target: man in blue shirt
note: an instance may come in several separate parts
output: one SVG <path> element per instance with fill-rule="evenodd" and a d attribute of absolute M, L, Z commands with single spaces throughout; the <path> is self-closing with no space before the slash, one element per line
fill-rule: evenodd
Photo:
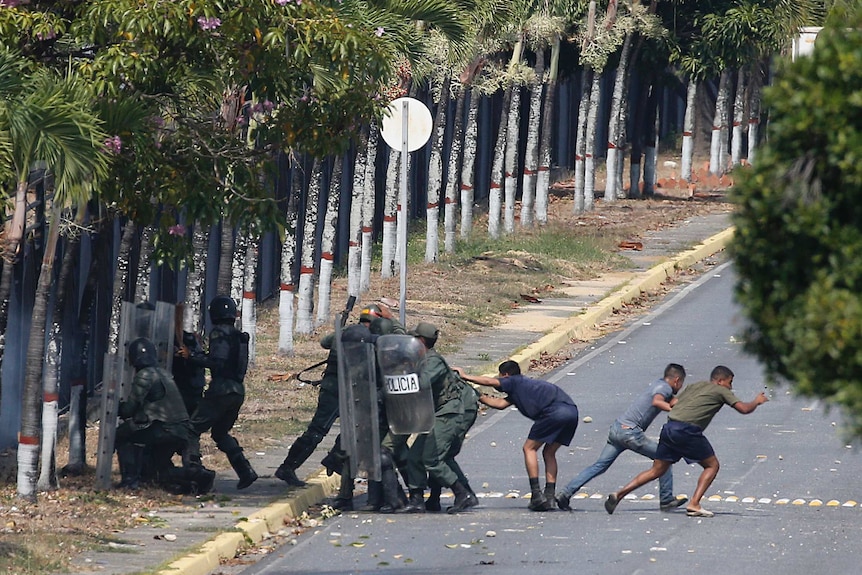
<path fill-rule="evenodd" d="M 500 364 L 498 378 L 466 375 L 461 368 L 453 368 L 467 381 L 496 388 L 507 394 L 506 398 L 483 395 L 478 399 L 481 403 L 497 409 L 504 409 L 513 405 L 524 415 L 535 422 L 531 428 L 523 447 L 526 468 L 531 490 L 530 511 L 547 511 L 553 508 L 558 465 L 555 454 L 561 446 L 570 444 L 578 424 L 579 416 L 576 404 L 563 390 L 550 382 L 529 378 L 522 375 L 519 364 L 513 361 L 507 361 Z M 542 454 L 545 465 L 546 484 L 543 492 L 539 487 L 539 477 L 538 450 L 543 447 Z"/>
<path fill-rule="evenodd" d="M 645 431 L 661 411 L 669 411 L 676 402 L 676 395 L 683 386 L 686 373 L 682 365 L 671 363 L 666 366 L 663 377 L 654 382 L 638 396 L 621 417 L 615 420 L 609 430 L 607 442 L 598 459 L 567 484 L 557 498 L 557 503 L 560 509 L 571 510 L 570 499 L 573 494 L 595 477 L 605 472 L 624 451 L 631 450 L 650 459 L 655 459 L 658 443 L 645 435 Z M 670 511 L 686 503 L 688 498 L 675 498 L 673 494 L 673 484 L 672 471 L 670 467 L 659 479 L 660 501 L 660 510 Z"/>

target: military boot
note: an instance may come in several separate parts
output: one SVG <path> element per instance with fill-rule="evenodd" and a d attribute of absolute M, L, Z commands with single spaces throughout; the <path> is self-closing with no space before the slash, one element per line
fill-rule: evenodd
<path fill-rule="evenodd" d="M 435 484 L 430 487 L 429 496 L 425 502 L 425 509 L 429 512 L 440 512 L 442 509 L 440 499 L 442 490 L 441 486 Z"/>
<path fill-rule="evenodd" d="M 121 481 L 114 487 L 134 490 L 138 489 L 140 482 L 141 466 L 143 462 L 144 448 L 138 445 L 127 443 L 117 448 L 117 457 L 121 475 Z"/>
<path fill-rule="evenodd" d="M 425 513 L 424 489 L 410 489 L 407 505 L 397 511 L 399 513 Z"/>
<path fill-rule="evenodd" d="M 289 486 L 296 487 L 304 487 L 307 483 L 297 477 L 295 469 L 287 465 L 285 460 L 275 471 L 274 476 L 288 484 Z"/>
<path fill-rule="evenodd" d="M 360 507 L 358 511 L 373 512 L 380 510 L 384 503 L 384 491 L 382 482 L 370 480 L 368 481 L 367 500 L 366 504 Z"/>
<path fill-rule="evenodd" d="M 469 507 L 470 497 L 470 493 L 461 481 L 456 481 L 451 487 L 455 497 L 453 505 L 447 509 L 447 513 L 452 514 L 457 513 L 466 509 Z"/>
<path fill-rule="evenodd" d="M 242 451 L 238 451 L 228 457 L 230 463 L 239 478 L 236 488 L 240 490 L 247 488 L 257 480 L 258 476 L 248 460 L 243 456 Z"/>

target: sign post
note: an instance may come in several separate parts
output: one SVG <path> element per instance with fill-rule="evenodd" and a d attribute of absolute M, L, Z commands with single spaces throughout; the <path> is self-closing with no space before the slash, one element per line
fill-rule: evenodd
<path fill-rule="evenodd" d="M 407 191 L 408 171 L 408 153 L 419 149 L 427 143 L 431 134 L 433 123 L 430 111 L 424 103 L 413 98 L 403 97 L 392 101 L 382 121 L 381 134 L 387 145 L 401 153 L 400 195 L 397 224 L 398 235 L 400 284 L 399 317 L 401 324 L 406 326 L 407 228 L 407 213 L 408 195 Z"/>

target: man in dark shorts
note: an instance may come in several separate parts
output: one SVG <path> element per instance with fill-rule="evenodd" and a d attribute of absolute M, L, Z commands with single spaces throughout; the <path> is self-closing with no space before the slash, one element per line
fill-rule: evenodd
<path fill-rule="evenodd" d="M 519 364 L 513 361 L 505 361 L 498 367 L 499 377 L 474 376 L 466 375 L 461 368 L 453 368 L 467 381 L 496 388 L 507 394 L 506 398 L 483 395 L 478 401 L 495 409 L 504 409 L 513 405 L 524 415 L 535 422 L 531 428 L 523 447 L 526 468 L 531 490 L 530 511 L 547 511 L 553 508 L 558 467 L 555 454 L 561 446 L 570 444 L 578 425 L 579 416 L 576 404 L 562 389 L 552 383 L 523 376 Z M 546 486 L 543 492 L 539 486 L 538 450 L 543 447 L 542 454 L 545 465 Z"/>
<path fill-rule="evenodd" d="M 689 463 L 698 462 L 703 468 L 694 493 L 686 509 L 688 515 L 694 517 L 713 517 L 713 513 L 701 507 L 700 501 L 718 473 L 719 462 L 710 443 L 703 433 L 714 416 L 726 403 L 742 414 L 749 414 L 768 399 L 762 391 L 750 402 L 741 402 L 732 391 L 733 372 L 725 366 L 717 366 L 712 370 L 709 381 L 703 381 L 688 386 L 679 395 L 678 400 L 668 415 L 668 420 L 662 428 L 655 459 L 651 468 L 639 474 L 622 489 L 609 495 L 605 503 L 606 511 L 611 515 L 624 496 L 641 486 L 662 476 L 672 464 L 683 458 Z"/>

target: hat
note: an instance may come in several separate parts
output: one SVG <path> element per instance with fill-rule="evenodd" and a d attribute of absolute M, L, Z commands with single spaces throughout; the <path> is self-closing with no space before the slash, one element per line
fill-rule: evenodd
<path fill-rule="evenodd" d="M 437 339 L 439 332 L 437 327 L 427 322 L 419 322 L 416 326 L 409 334 L 418 337 L 423 337 L 429 339 Z"/>

